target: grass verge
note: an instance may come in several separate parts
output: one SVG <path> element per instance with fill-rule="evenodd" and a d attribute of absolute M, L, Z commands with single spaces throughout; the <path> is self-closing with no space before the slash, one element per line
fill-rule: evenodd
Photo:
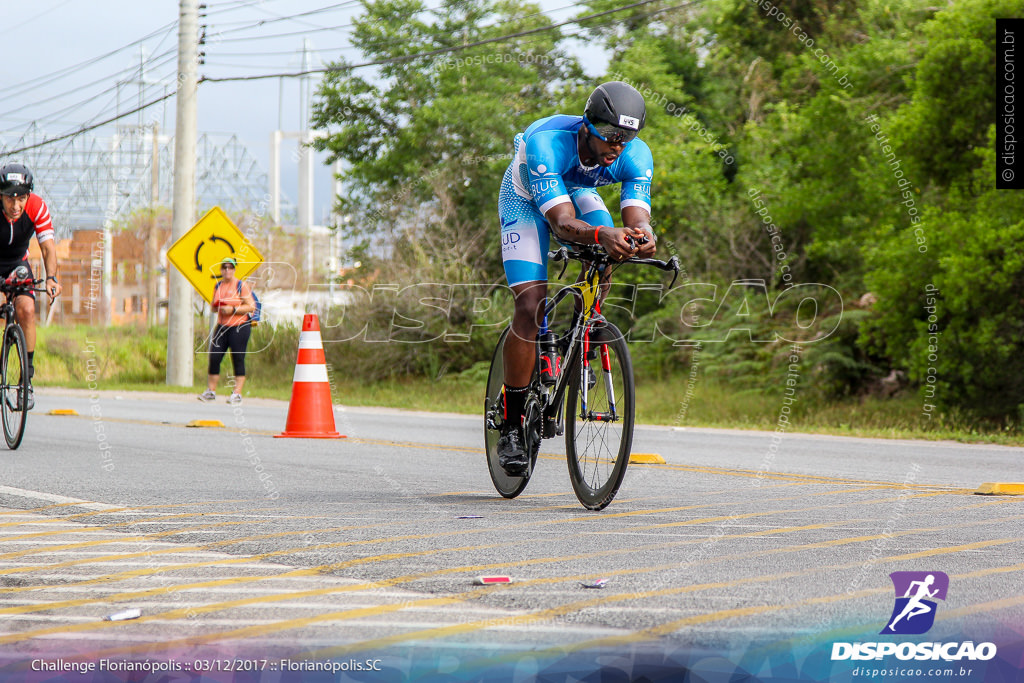
<path fill-rule="evenodd" d="M 683 427 L 706 427 L 829 434 L 847 436 L 939 440 L 1024 446 L 1024 436 L 1018 428 L 1001 429 L 974 425 L 959 415 L 941 414 L 925 417 L 920 398 L 912 395 L 886 399 L 868 398 L 823 403 L 802 387 L 786 413 L 782 396 L 735 389 L 702 376 L 694 381 L 687 374 L 637 378 L 637 419 L 639 423 Z M 205 386 L 206 362 L 202 340 L 197 340 L 193 387 L 170 387 L 166 385 L 166 328 L 40 328 L 37 346 L 35 379 L 38 386 L 59 386 L 136 391 L 163 391 L 173 393 L 199 393 Z M 464 372 L 432 378 L 410 377 L 364 383 L 329 370 L 333 401 L 350 406 L 385 406 L 399 409 L 477 414 L 482 412 L 482 399 L 488 367 L 480 362 Z M 295 351 L 278 349 L 271 353 L 252 354 L 247 362 L 246 396 L 289 400 Z M 229 377 L 230 361 L 225 360 L 223 381 Z"/>

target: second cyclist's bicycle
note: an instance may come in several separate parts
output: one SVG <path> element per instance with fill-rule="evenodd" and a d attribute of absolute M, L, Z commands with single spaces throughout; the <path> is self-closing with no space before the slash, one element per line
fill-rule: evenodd
<path fill-rule="evenodd" d="M 484 412 L 487 465 L 496 490 L 506 498 L 516 497 L 525 489 L 533 473 L 542 439 L 564 435 L 569 474 L 577 498 L 588 509 L 601 510 L 611 502 L 620 487 L 630 456 L 634 422 L 634 379 L 629 351 L 621 331 L 601 314 L 601 305 L 612 268 L 620 263 L 650 265 L 679 275 L 678 257 L 665 261 L 635 258 L 617 262 L 598 245 L 575 245 L 547 254 L 553 262 L 580 261 L 582 270 L 577 283 L 563 288 L 546 301 L 543 321 L 537 340 L 537 361 L 525 400 L 523 429 L 526 449 L 531 461 L 525 476 L 511 476 L 500 466 L 496 447 L 504 421 L 504 344 L 512 328 L 504 329 L 495 348 L 487 383 Z M 548 325 L 557 305 L 571 293 L 574 297 L 574 313 L 567 329 L 557 334 Z"/>
<path fill-rule="evenodd" d="M 46 291 L 35 287 L 43 280 L 33 280 L 24 266 L 18 266 L 0 284 L 0 292 L 6 298 L 0 309 L 0 314 L 5 320 L 2 340 L 0 344 L 0 418 L 6 442 L 10 449 L 17 449 L 20 445 L 25 431 L 28 408 L 30 380 L 26 339 L 22 328 L 15 318 L 15 300 L 17 296 Z"/>

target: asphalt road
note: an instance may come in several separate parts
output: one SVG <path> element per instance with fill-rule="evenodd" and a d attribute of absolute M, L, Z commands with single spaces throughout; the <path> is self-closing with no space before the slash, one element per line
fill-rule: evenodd
<path fill-rule="evenodd" d="M 928 638 L 1003 639 L 1024 623 L 1024 497 L 974 495 L 982 482 L 1021 482 L 1022 448 L 662 427 L 638 427 L 633 452 L 660 454 L 667 464 L 631 465 L 616 500 L 604 512 L 586 512 L 572 494 L 560 441 L 546 441 L 535 477 L 519 499 L 503 500 L 492 488 L 483 457 L 480 418 L 339 407 L 335 415 L 341 440 L 277 439 L 288 411 L 286 402 L 250 400 L 240 407 L 200 403 L 192 397 L 41 390 L 21 449 L 0 455 L 0 661 L 39 657 L 196 659 L 257 654 L 306 661 L 343 657 L 398 668 L 394 652 L 441 651 L 428 665 L 438 672 L 473 661 L 606 649 L 730 653 L 735 661 L 880 631 L 894 606 L 893 571 L 940 571 L 950 576 L 949 591 Z M 510 585 L 476 587 L 475 576 L 509 575 Z M 140 619 L 103 622 L 105 615 L 138 608 Z M 220 419 L 225 428 L 187 428 L 194 419 Z M 597 577 L 608 580 L 603 590 L 580 585 Z M 52 409 L 74 409 L 78 416 L 48 415 Z"/>

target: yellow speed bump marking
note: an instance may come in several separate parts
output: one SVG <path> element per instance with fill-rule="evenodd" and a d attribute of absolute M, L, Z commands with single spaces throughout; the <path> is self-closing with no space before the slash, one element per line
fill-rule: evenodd
<path fill-rule="evenodd" d="M 51 415 L 64 415 L 77 416 L 79 415 L 77 411 L 73 409 L 52 409 L 46 414 Z"/>
<path fill-rule="evenodd" d="M 1024 483 L 983 483 L 974 493 L 978 495 L 1024 495 Z"/>
<path fill-rule="evenodd" d="M 629 464 L 666 464 L 666 461 L 663 457 L 656 453 L 631 453 L 629 460 Z"/>
<path fill-rule="evenodd" d="M 203 419 L 197 419 L 187 423 L 186 427 L 195 428 L 205 427 L 210 428 L 224 428 L 225 426 L 223 422 L 219 420 Z"/>

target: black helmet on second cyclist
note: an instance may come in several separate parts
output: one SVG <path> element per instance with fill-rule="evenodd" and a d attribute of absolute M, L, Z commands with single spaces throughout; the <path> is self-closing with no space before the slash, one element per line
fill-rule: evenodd
<path fill-rule="evenodd" d="M 645 124 L 646 109 L 643 97 L 635 88 L 622 81 L 611 81 L 598 86 L 590 96 L 587 101 L 584 113 L 584 118 L 591 132 L 608 142 L 625 144 L 634 139 Z"/>
<path fill-rule="evenodd" d="M 16 163 L 9 163 L 0 168 L 0 195 L 13 196 L 27 195 L 33 190 L 33 176 L 30 170 L 26 166 Z"/>

